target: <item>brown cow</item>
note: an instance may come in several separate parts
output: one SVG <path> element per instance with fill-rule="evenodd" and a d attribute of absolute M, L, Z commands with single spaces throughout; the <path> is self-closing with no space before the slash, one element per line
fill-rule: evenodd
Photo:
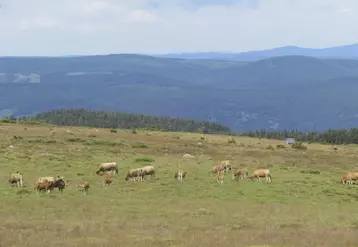
<path fill-rule="evenodd" d="M 180 169 L 176 172 L 175 173 L 174 178 L 178 180 L 183 182 L 186 175 L 186 172 L 181 169 Z"/>
<path fill-rule="evenodd" d="M 12 173 L 10 176 L 8 181 L 10 185 L 16 184 L 17 187 L 23 187 L 23 174 L 17 171 L 16 173 Z"/>
<path fill-rule="evenodd" d="M 36 193 L 43 192 L 51 193 L 51 190 L 52 192 L 54 182 L 53 181 L 43 180 L 39 182 L 36 182 L 34 189 L 38 192 Z"/>
<path fill-rule="evenodd" d="M 97 176 L 100 172 L 106 172 L 113 171 L 114 176 L 115 175 L 118 174 L 118 167 L 116 162 L 108 162 L 106 163 L 101 163 L 99 167 L 96 172 Z"/>
<path fill-rule="evenodd" d="M 113 179 L 109 177 L 105 177 L 103 181 L 103 184 L 106 185 L 110 185 L 112 183 Z"/>
<path fill-rule="evenodd" d="M 239 178 L 241 180 L 242 180 L 248 177 L 248 169 L 246 168 L 238 168 L 240 169 L 233 170 L 232 175 L 232 180 L 235 180 L 233 179 L 237 180 Z"/>
<path fill-rule="evenodd" d="M 269 169 L 256 169 L 253 173 L 251 177 L 250 178 L 251 182 L 254 178 L 258 179 L 259 182 L 260 180 L 260 178 L 265 178 L 266 182 L 270 182 L 271 184 L 272 180 L 271 173 Z"/>
<path fill-rule="evenodd" d="M 90 187 L 88 182 L 84 182 L 84 183 L 77 184 L 76 187 L 82 192 L 86 195 Z"/>

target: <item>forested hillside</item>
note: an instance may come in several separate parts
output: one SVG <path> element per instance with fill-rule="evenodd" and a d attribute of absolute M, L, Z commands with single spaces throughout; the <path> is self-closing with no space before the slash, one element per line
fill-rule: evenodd
<path fill-rule="evenodd" d="M 0 58 L 0 116 L 12 114 L 16 116 L 33 115 L 47 110 L 73 108 L 98 109 L 108 111 L 129 112 L 147 115 L 162 116 L 214 121 L 225 125 L 236 131 L 246 131 L 264 128 L 273 130 L 296 129 L 303 131 L 317 131 L 333 128 L 352 128 L 358 125 L 358 99 L 356 95 L 358 88 L 358 60 L 336 59 L 320 59 L 303 56 L 274 57 L 252 62 L 242 62 L 207 60 L 191 60 L 160 58 L 127 54 L 119 55 L 48 58 L 44 57 L 6 57 Z"/>
<path fill-rule="evenodd" d="M 188 119 L 148 116 L 140 114 L 135 114 L 116 112 L 94 111 L 82 109 L 62 109 L 56 110 L 48 111 L 37 114 L 34 118 L 34 120 L 38 120 L 52 124 L 71 126 L 84 126 L 106 128 L 115 128 L 132 129 L 141 128 L 157 130 L 191 132 L 208 133 L 229 133 L 232 131 L 227 127 L 219 124 L 206 121 L 197 121 Z"/>

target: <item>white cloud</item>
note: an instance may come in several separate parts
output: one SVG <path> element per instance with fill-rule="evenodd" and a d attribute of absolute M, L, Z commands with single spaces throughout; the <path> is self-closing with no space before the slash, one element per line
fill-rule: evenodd
<path fill-rule="evenodd" d="M 0 30 L 1 38 L 0 55 L 53 55 L 119 53 L 124 52 L 151 53 L 193 51 L 242 51 L 275 47 L 287 45 L 296 45 L 310 47 L 323 47 L 358 42 L 358 0 L 262 0 L 255 4 L 253 0 L 117 0 L 0 0 L 2 4 L 0 10 Z"/>

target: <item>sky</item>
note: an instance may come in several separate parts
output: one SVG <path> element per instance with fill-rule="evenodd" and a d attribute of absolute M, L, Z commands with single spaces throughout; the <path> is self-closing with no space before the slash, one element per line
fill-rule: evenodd
<path fill-rule="evenodd" d="M 290 45 L 315 48 L 319 48 L 358 43 L 358 0 L 0 0 L 0 56 L 49 56 L 130 53 L 158 54 L 163 53 L 194 52 L 239 52 L 266 49 Z"/>

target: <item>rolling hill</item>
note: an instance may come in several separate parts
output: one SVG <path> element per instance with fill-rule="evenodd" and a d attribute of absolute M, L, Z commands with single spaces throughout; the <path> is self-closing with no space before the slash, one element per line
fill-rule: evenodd
<path fill-rule="evenodd" d="M 310 56 L 322 58 L 343 58 L 358 59 L 358 42 L 357 44 L 347 45 L 341 46 L 331 47 L 320 49 L 305 48 L 294 46 L 287 46 L 264 50 L 253 51 L 238 53 L 222 53 L 216 52 L 180 53 L 176 53 L 156 55 L 156 56 L 161 57 L 171 58 L 192 59 L 215 59 L 220 60 L 243 61 L 251 61 L 277 56 L 291 56 L 293 55 Z"/>
<path fill-rule="evenodd" d="M 293 56 L 273 57 L 250 62 L 246 61 L 193 60 L 161 58 L 131 54 L 52 58 L 46 57 L 0 57 L 0 115 L 7 115 L 11 113 L 18 116 L 35 114 L 47 110 L 62 108 L 83 108 L 97 110 L 115 111 L 215 121 L 223 124 L 236 131 L 245 131 L 263 128 L 274 129 L 324 130 L 330 128 L 349 128 L 358 126 L 358 99 L 355 94 L 358 90 L 358 60 L 350 59 L 324 59 L 305 56 Z"/>

